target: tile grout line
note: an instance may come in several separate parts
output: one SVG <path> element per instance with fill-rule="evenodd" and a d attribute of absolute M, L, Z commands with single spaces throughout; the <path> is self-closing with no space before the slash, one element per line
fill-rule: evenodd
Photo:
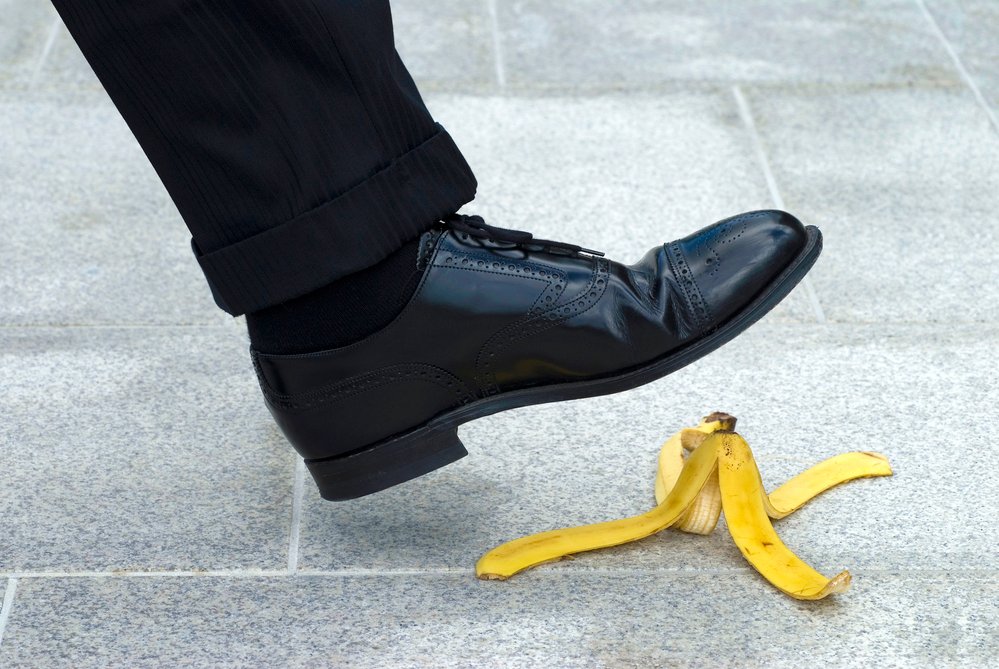
<path fill-rule="evenodd" d="M 785 210 L 786 206 L 775 179 L 753 117 L 752 112 L 744 95 L 739 85 L 733 85 L 731 89 L 737 105 L 739 113 L 744 125 L 750 136 L 758 162 L 763 172 L 767 187 L 775 207 L 781 210 Z M 818 323 L 826 323 L 827 320 L 810 276 L 806 275 L 802 283 L 808 300 L 812 309 L 813 315 Z"/>
<path fill-rule="evenodd" d="M 939 24 L 926 7 L 924 0 L 914 0 L 920 9 L 935 35 L 941 42 L 952 60 L 955 67 L 967 86 L 971 91 L 976 100 L 987 116 L 995 131 L 999 133 L 999 119 L 986 101 L 979 88 L 964 65 L 956 50 L 948 39 Z"/>
<path fill-rule="evenodd" d="M 492 48 L 494 59 L 495 71 L 497 82 L 501 92 L 505 91 L 506 87 L 506 79 L 505 66 L 503 58 L 498 16 L 497 0 L 486 0 L 490 22 L 492 41 Z"/>
<path fill-rule="evenodd" d="M 304 495 L 304 479 L 305 469 L 304 460 L 300 457 L 296 459 L 294 473 L 292 519 L 289 541 L 287 568 L 287 573 L 294 574 L 298 571 L 302 511 Z"/>
<path fill-rule="evenodd" d="M 313 576 L 348 577 L 427 575 L 472 574 L 471 568 L 431 567 L 427 568 L 368 569 L 299 570 L 291 574 L 287 569 L 248 569 L 180 570 L 140 571 L 121 572 L 111 571 L 41 571 L 37 572 L 25 571 L 12 573 L 8 576 L 13 579 L 104 578 L 116 579 L 151 578 L 247 577 L 282 577 Z"/>
<path fill-rule="evenodd" d="M 8 578 L 2 605 L 0 605 L 0 645 L 2 645 L 3 637 L 14 601 L 18 580 L 15 576 Z"/>
<path fill-rule="evenodd" d="M 41 74 L 43 68 L 51 52 L 59 32 L 62 25 L 61 18 L 57 15 L 52 24 L 45 42 L 42 51 L 29 79 L 28 86 L 29 90 L 34 89 Z"/>
<path fill-rule="evenodd" d="M 428 567 L 421 568 L 366 569 L 362 568 L 325 570 L 321 569 L 306 569 L 290 574 L 284 569 L 257 570 L 239 569 L 114 572 L 110 571 L 17 572 L 9 575 L 9 583 L 23 579 L 98 578 L 116 579 L 225 577 L 242 578 L 293 578 L 304 576 L 351 578 L 356 577 L 474 575 L 474 569 L 467 567 Z M 718 575 L 737 574 L 753 572 L 750 565 L 743 567 L 727 567 L 708 569 L 670 568 L 630 568 L 596 567 L 583 570 L 553 570 L 534 572 L 535 576 L 575 576 L 599 574 L 640 575 L 673 574 L 680 575 Z M 903 571 L 915 574 L 996 574 L 996 568 L 970 568 L 952 569 L 936 567 L 874 568 L 852 568 L 854 574 L 890 574 Z M 9 614 L 8 600 L 13 601 L 15 588 L 8 584 L 2 616 Z"/>

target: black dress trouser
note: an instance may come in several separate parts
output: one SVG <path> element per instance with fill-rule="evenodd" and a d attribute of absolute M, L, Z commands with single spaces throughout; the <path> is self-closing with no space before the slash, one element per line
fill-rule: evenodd
<path fill-rule="evenodd" d="M 236 315 L 281 303 L 374 264 L 474 197 L 476 179 L 449 135 L 432 118 L 395 49 L 389 0 L 52 0 L 64 22 L 153 165 L 192 233 L 192 246 L 220 307 Z"/>

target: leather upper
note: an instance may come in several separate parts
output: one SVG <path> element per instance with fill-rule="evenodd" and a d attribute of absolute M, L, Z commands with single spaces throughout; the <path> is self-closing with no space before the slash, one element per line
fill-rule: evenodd
<path fill-rule="evenodd" d="M 566 254 L 485 239 L 446 228 L 427 232 L 421 261 L 427 265 L 420 284 L 407 306 L 392 323 L 369 337 L 346 347 L 302 355 L 272 355 L 252 353 L 267 404 L 290 440 L 306 458 L 323 458 L 354 450 L 422 424 L 435 415 L 480 398 L 530 386 L 559 383 L 617 373 L 647 363 L 713 330 L 749 301 L 788 264 L 805 243 L 805 228 L 789 214 L 763 210 L 727 219 L 680 240 L 653 248 L 631 266 L 583 253 Z"/>
<path fill-rule="evenodd" d="M 782 211 L 764 210 L 744 214 L 730 218 L 667 245 L 667 250 L 689 295 L 689 306 L 703 324 L 719 324 L 738 311 L 752 297 L 759 293 L 772 278 L 791 261 L 806 242 L 805 228 L 796 218 Z M 691 273 L 688 281 L 686 271 Z"/>

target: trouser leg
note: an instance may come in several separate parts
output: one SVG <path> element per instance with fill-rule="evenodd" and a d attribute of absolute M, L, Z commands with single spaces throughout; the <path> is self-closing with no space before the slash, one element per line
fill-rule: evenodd
<path fill-rule="evenodd" d="M 395 49 L 388 0 L 52 0 L 62 18 L 159 175 L 192 233 L 192 245 L 219 305 L 233 315 L 255 311 L 304 294 L 374 264 L 474 197 L 476 179 L 448 134 L 432 118 Z"/>

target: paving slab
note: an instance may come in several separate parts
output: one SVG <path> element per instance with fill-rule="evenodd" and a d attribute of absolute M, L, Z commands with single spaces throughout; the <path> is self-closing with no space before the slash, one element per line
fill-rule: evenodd
<path fill-rule="evenodd" d="M 464 211 L 483 214 L 490 224 L 531 231 L 541 238 L 566 240 L 606 252 L 607 256 L 623 262 L 635 262 L 651 247 L 686 235 L 717 220 L 745 211 L 773 207 L 748 131 L 739 116 L 731 90 L 585 98 L 508 98 L 441 95 L 430 98 L 430 109 L 454 137 L 478 177 L 478 196 Z M 772 318 L 797 322 L 814 320 L 814 312 L 804 294 L 798 290 L 775 311 Z"/>
<path fill-rule="evenodd" d="M 777 527 L 788 544 L 805 559 L 831 575 L 842 568 L 948 569 L 960 564 L 999 569 L 994 519 L 999 510 L 999 479 L 969 451 L 968 420 L 989 413 L 999 400 L 994 372 L 980 363 L 991 355 L 998 332 L 995 326 L 917 327 L 767 325 L 763 323 L 714 354 L 658 382 L 614 396 L 520 409 L 470 423 L 458 430 L 471 456 L 430 475 L 369 497 L 338 505 L 321 501 L 311 481 L 307 481 L 301 538 L 301 569 L 376 569 L 471 568 L 484 552 L 506 540 L 543 530 L 614 519 L 644 512 L 653 506 L 652 484 L 658 448 L 669 434 L 718 409 L 741 417 L 740 430 L 753 446 L 768 489 L 832 455 L 852 450 L 885 452 L 896 469 L 894 478 L 853 482 L 824 495 Z M 638 543 L 588 554 L 540 569 L 572 572 L 613 568 L 739 569 L 746 566 L 723 524 L 708 538 L 668 532 Z"/>
<path fill-rule="evenodd" d="M 789 209 L 820 225 L 825 235 L 825 251 L 811 276 L 830 320 L 856 322 L 993 322 L 999 319 L 999 240 L 995 224 L 999 201 L 999 137 L 970 93 L 964 90 L 779 91 L 751 89 L 746 93 L 777 181 Z"/>
<path fill-rule="evenodd" d="M 992 623 L 999 613 L 999 582 L 988 574 L 957 572 L 875 572 L 859 576 L 851 593 L 821 602 L 797 602 L 775 592 L 753 574 L 684 573 L 544 575 L 507 582 L 478 582 L 470 574 L 363 577 L 22 579 L 0 655 L 4 667 L 210 666 L 355 667 L 618 667 L 689 666 L 693 667 L 908 666 L 984 667 L 999 649 Z"/>
<path fill-rule="evenodd" d="M 989 0 L 923 0 L 928 10 L 959 57 L 971 78 L 980 89 L 993 114 L 999 114 L 999 45 L 994 37 L 999 33 L 999 5 Z"/>
<path fill-rule="evenodd" d="M 628 89 L 654 86 L 671 81 L 834 82 L 868 84 L 906 84 L 914 82 L 957 82 L 957 75 L 915 3 L 903 0 L 843 2 L 762 0 L 734 3 L 706 3 L 693 0 L 586 0 L 578 2 L 554 3 L 541 0 L 497 2 L 502 52 L 512 87 L 570 89 Z"/>
<path fill-rule="evenodd" d="M 7 157 L 0 165 L 0 223 L 4 230 L 4 242 L 0 246 L 0 325 L 111 324 L 115 323 L 216 324 L 229 318 L 216 308 L 189 246 L 190 236 L 159 179 L 119 114 L 108 101 L 63 104 L 59 101 L 0 102 L 0 154 Z"/>
<path fill-rule="evenodd" d="M 488 2 L 469 2 L 465 0 L 440 0 L 430 3 L 419 0 L 393 0 L 391 4 L 396 47 L 408 69 L 422 91 L 446 90 L 467 91 L 494 91 L 498 88 L 492 36 L 492 27 L 488 11 Z"/>
<path fill-rule="evenodd" d="M 90 93 L 97 97 L 104 97 L 103 87 L 64 24 L 60 21 L 50 48 L 35 77 L 32 88 L 33 93 L 43 92 L 63 98 L 70 97 L 79 97 L 81 93 Z"/>
<path fill-rule="evenodd" d="M 393 22 L 397 48 L 411 73 L 423 90 L 495 90 L 497 86 L 491 27 L 486 3 L 469 3 L 462 0 L 439 0 L 431 5 L 414 0 L 394 0 L 392 4 Z M 60 26 L 50 51 L 34 83 L 35 89 L 57 91 L 101 90 L 101 85 L 65 26 Z"/>
<path fill-rule="evenodd" d="M 57 24 L 57 15 L 50 2 L 17 0 L 0 0 L 0 91 L 23 91 L 32 85 L 47 40 L 52 30 Z"/>
<path fill-rule="evenodd" d="M 243 336 L 231 328 L 74 328 L 70 329 L 0 328 L 0 465 L 4 484 L 0 488 L 0 572 L 34 571 L 277 568 L 286 566 L 291 518 L 292 454 L 264 408 L 247 358 Z"/>

